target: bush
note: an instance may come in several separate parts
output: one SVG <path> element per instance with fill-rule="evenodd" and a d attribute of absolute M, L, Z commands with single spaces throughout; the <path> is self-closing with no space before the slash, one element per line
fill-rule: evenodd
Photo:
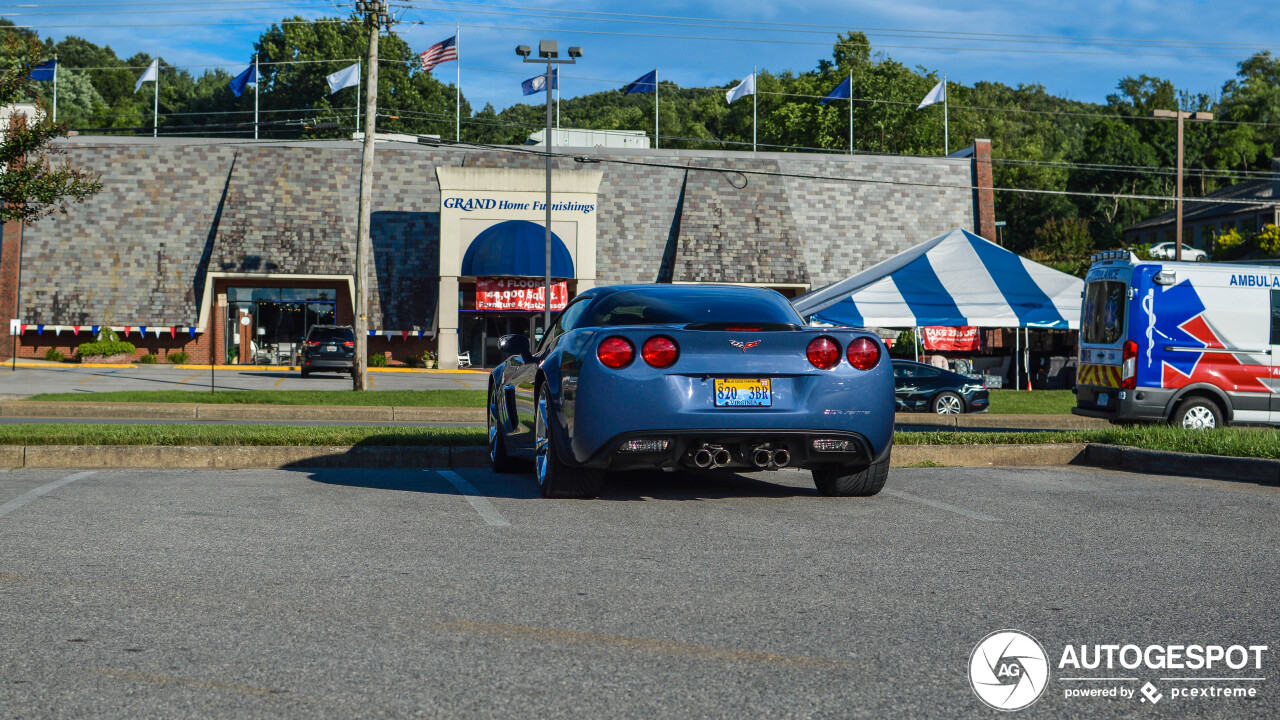
<path fill-rule="evenodd" d="M 911 329 L 901 330 L 889 351 L 891 355 L 906 357 L 914 357 L 917 343 L 915 332 Z M 923 348 L 920 353 L 923 354 Z"/>
<path fill-rule="evenodd" d="M 156 364 L 158 361 L 158 356 L 154 353 L 149 353 L 139 358 L 137 362 L 144 364 Z"/>
<path fill-rule="evenodd" d="M 369 357 L 368 365 L 372 367 L 388 367 L 389 362 L 385 354 L 374 354 Z"/>
<path fill-rule="evenodd" d="M 420 355 L 412 355 L 406 358 L 405 362 L 409 367 L 418 368 L 430 368 L 435 366 L 435 359 L 430 351 L 425 351 Z"/>
<path fill-rule="evenodd" d="M 1246 239 L 1236 228 L 1232 227 L 1216 236 L 1213 242 L 1213 256 L 1214 260 L 1229 259 L 1234 259 L 1245 249 L 1244 244 Z"/>
<path fill-rule="evenodd" d="M 116 339 L 112 340 L 99 340 L 81 344 L 76 350 L 77 356 L 81 357 L 99 355 L 104 356 L 121 355 L 119 354 L 132 355 L 136 350 L 136 346 L 131 343 Z"/>
<path fill-rule="evenodd" d="M 1280 254 L 1280 226 L 1272 224 L 1268 224 L 1253 238 L 1259 249 L 1264 253 L 1268 255 L 1273 255 Z"/>
<path fill-rule="evenodd" d="M 65 360 L 65 355 L 55 348 L 51 347 L 46 350 L 44 357 L 45 360 L 51 362 L 61 362 Z"/>
<path fill-rule="evenodd" d="M 189 355 L 184 351 L 176 351 L 167 355 L 166 359 L 169 363 L 176 364 L 187 364 L 189 361 Z"/>

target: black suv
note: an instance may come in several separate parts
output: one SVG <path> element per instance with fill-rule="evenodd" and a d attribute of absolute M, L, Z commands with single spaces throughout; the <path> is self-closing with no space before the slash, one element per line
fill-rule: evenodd
<path fill-rule="evenodd" d="M 328 371 L 354 374 L 355 337 L 353 328 L 349 326 L 325 325 L 315 325 L 310 328 L 304 341 L 301 356 L 301 375 L 306 378 L 312 371 Z"/>

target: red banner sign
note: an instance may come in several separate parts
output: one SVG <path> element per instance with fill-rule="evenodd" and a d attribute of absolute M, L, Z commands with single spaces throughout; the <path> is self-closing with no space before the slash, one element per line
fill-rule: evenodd
<path fill-rule="evenodd" d="M 943 351 L 978 351 L 980 347 L 979 327 L 955 327 L 927 326 L 922 328 L 923 332 L 923 344 L 925 349 Z"/>
<path fill-rule="evenodd" d="M 545 308 L 544 280 L 530 278 L 477 278 L 476 311 L 541 311 Z M 551 309 L 558 311 L 566 307 L 568 299 L 567 282 L 562 281 L 551 284 Z"/>

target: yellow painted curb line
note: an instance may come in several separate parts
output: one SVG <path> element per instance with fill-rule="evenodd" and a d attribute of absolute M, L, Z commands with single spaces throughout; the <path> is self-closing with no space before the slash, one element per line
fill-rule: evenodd
<path fill-rule="evenodd" d="M 256 371 L 281 372 L 299 371 L 300 367 L 294 366 L 229 365 L 216 365 L 218 366 L 182 364 L 182 365 L 165 366 L 177 369 L 200 370 L 207 370 L 211 369 L 233 371 L 251 370 Z M 369 367 L 368 372 L 430 373 L 459 374 L 488 374 L 489 371 L 464 369 L 450 370 L 391 367 Z M 125 366 L 104 365 L 101 367 L 123 367 Z M 81 367 L 95 367 L 90 365 L 81 365 Z"/>
<path fill-rule="evenodd" d="M 28 363 L 18 362 L 15 367 L 22 368 L 72 368 L 76 367 L 87 368 L 116 368 L 123 369 L 136 368 L 138 365 L 128 364 L 86 363 L 64 363 L 60 364 L 46 363 Z M 0 363 L 12 367 L 16 364 L 10 363 Z"/>

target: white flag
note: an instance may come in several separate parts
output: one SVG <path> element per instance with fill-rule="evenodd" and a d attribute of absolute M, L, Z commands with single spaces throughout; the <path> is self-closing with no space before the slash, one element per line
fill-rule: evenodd
<path fill-rule="evenodd" d="M 158 82 L 158 58 L 155 58 L 135 84 L 135 93 L 139 90 L 144 82 L 150 81 L 154 81 Z"/>
<path fill-rule="evenodd" d="M 946 100 L 946 91 L 944 82 L 939 82 L 926 96 L 921 102 L 917 108 L 918 110 L 930 105 L 939 103 Z"/>
<path fill-rule="evenodd" d="M 342 89 L 358 85 L 360 81 L 360 63 L 358 63 L 338 71 L 327 76 L 329 95 Z"/>
<path fill-rule="evenodd" d="M 741 83 L 727 91 L 726 96 L 728 104 L 742 97 L 755 94 L 755 72 L 745 78 Z"/>

